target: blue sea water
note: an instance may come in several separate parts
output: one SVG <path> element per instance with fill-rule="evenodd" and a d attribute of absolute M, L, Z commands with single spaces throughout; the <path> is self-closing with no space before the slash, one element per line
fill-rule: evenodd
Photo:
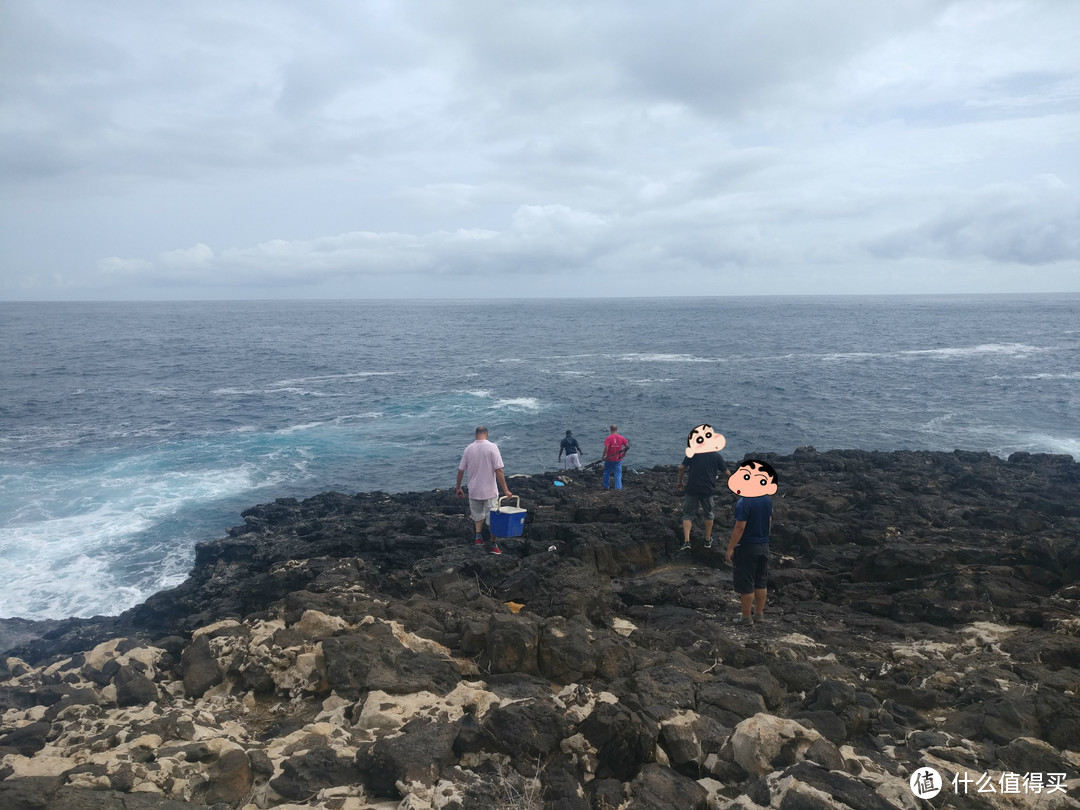
<path fill-rule="evenodd" d="M 554 468 L 560 437 L 573 428 L 588 461 L 597 458 L 611 421 L 632 441 L 627 468 L 679 462 L 688 429 L 706 420 L 727 435 L 726 455 L 792 451 L 795 447 L 969 450 L 1080 453 L 1080 294 L 1026 296 L 842 297 L 406 302 L 1 303 L 0 312 L 0 617 L 53 618 L 117 613 L 186 578 L 196 542 L 220 537 L 246 507 L 282 496 L 305 497 L 328 489 L 401 491 L 453 486 L 459 456 L 477 423 L 488 424 L 511 474 Z"/>

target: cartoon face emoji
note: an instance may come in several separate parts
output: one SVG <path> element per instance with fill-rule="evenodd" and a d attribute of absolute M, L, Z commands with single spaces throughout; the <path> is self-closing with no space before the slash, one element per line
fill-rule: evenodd
<path fill-rule="evenodd" d="M 770 474 L 770 470 L 762 469 L 759 462 L 750 461 L 739 467 L 728 479 L 728 487 L 734 493 L 742 497 L 757 497 L 776 494 L 778 487 L 774 473 Z"/>
<path fill-rule="evenodd" d="M 725 447 L 726 441 L 723 435 L 713 430 L 712 426 L 705 424 L 701 424 L 692 429 L 688 436 L 685 454 L 689 458 L 699 453 L 717 452 Z"/>

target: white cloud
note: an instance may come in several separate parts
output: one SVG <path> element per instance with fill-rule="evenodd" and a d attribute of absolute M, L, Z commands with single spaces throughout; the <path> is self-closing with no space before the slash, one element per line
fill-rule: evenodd
<path fill-rule="evenodd" d="M 1080 194 L 1069 188 L 1055 175 L 1045 175 L 1023 184 L 991 184 L 953 201 L 914 227 L 898 230 L 870 242 L 870 250 L 875 255 L 887 258 L 917 256 L 956 260 L 981 259 L 1005 264 L 1040 265 L 1072 261 L 1080 269 Z"/>
<path fill-rule="evenodd" d="M 664 294 L 675 277 L 744 292 L 777 291 L 895 290 L 896 279 L 911 278 L 911 292 L 940 277 L 978 289 L 1027 289 L 1023 267 L 1053 265 L 1066 288 L 1077 289 L 1076 190 L 1080 185 L 1080 59 L 1072 39 L 1080 25 L 1080 3 L 927 0 L 904 3 L 805 2 L 624 4 L 608 0 L 535 4 L 473 3 L 221 2 L 176 5 L 54 0 L 48 4 L 4 4 L 0 15 L 0 295 L 155 295 L 162 289 L 212 295 L 357 294 L 356 282 L 379 278 L 384 292 L 410 294 L 417 280 L 512 275 L 519 281 L 564 273 L 586 288 L 607 289 L 610 277 L 635 278 L 634 291 Z M 1037 177 L 1058 177 L 1056 191 Z"/>

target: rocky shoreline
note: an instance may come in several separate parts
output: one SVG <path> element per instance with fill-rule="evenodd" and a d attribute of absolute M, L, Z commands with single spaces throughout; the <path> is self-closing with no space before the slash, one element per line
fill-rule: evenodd
<path fill-rule="evenodd" d="M 1080 465 L 1066 456 L 1015 454 L 1005 461 L 984 453 L 817 451 L 802 447 L 791 456 L 767 456 L 782 474 L 775 506 L 769 603 L 763 623 L 735 626 L 736 602 L 722 545 L 706 550 L 696 524 L 693 552 L 683 553 L 674 467 L 627 472 L 623 492 L 602 491 L 595 471 L 574 472 L 558 487 L 553 474 L 512 477 L 510 486 L 529 510 L 524 536 L 507 540 L 499 557 L 473 547 L 470 524 L 453 492 L 326 494 L 256 506 L 222 539 L 200 544 L 189 580 L 119 616 L 45 623 L 1 622 L 8 652 L 0 656 L 0 808 L 329 808 L 782 808 L 1080 808 Z M 936 798 L 917 799 L 908 778 L 930 766 L 945 782 Z M 718 497 L 718 537 L 728 535 L 733 497 Z"/>

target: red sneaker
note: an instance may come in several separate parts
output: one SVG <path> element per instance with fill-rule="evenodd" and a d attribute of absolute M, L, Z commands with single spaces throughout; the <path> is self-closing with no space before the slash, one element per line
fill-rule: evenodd
<path fill-rule="evenodd" d="M 492 554 L 501 555 L 502 551 L 497 544 L 493 544 L 490 551 Z"/>

